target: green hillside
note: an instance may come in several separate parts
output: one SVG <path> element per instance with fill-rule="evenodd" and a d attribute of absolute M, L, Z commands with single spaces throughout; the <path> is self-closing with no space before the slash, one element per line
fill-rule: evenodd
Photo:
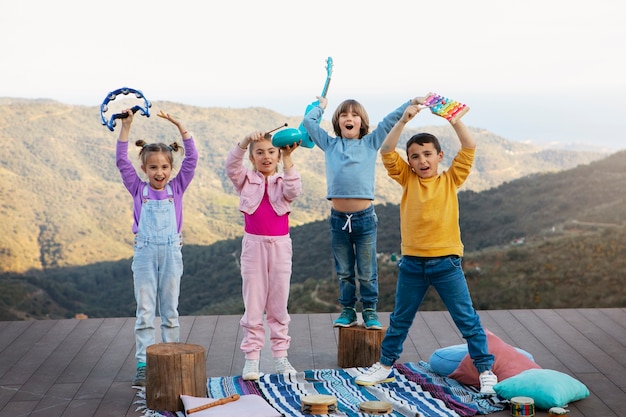
<path fill-rule="evenodd" d="M 512 181 L 482 192 L 466 191 L 460 193 L 462 235 L 466 246 L 464 266 L 474 301 L 478 309 L 625 307 L 626 303 L 623 287 L 626 282 L 626 196 L 622 191 L 626 186 L 626 152 L 620 152 L 605 159 L 562 172 L 536 175 Z M 81 266 L 50 268 L 45 271 L 31 271 L 25 274 L 7 273 L 0 276 L 0 319 L 13 320 L 29 318 L 70 317 L 80 312 L 92 317 L 133 316 L 134 310 L 130 262 L 130 258 Z M 182 315 L 237 314 L 243 311 L 240 292 L 241 284 L 237 262 L 240 252 L 241 238 L 231 238 L 208 245 L 186 245 L 184 249 L 185 274 L 183 278 L 180 311 Z M 290 309 L 291 313 L 304 313 L 337 311 L 337 283 L 333 273 L 327 220 L 323 219 L 292 228 L 294 260 Z M 380 220 L 378 236 L 380 296 L 379 311 L 392 311 L 395 288 L 396 260 L 399 253 L 399 208 L 395 203 L 375 207 Z M 430 293 L 422 309 L 444 309 L 437 297 Z"/>
<path fill-rule="evenodd" d="M 0 222 L 0 272 L 32 273 L 51 272 L 59 268 L 76 268 L 127 259 L 132 256 L 131 215 L 131 200 L 122 184 L 113 159 L 117 132 L 111 132 L 100 123 L 99 107 L 72 106 L 53 101 L 0 98 L 0 141 L 4 149 L 0 156 L 0 173 L 4 179 L 0 191 L 0 214 L 5 221 Z M 204 108 L 169 102 L 153 102 L 153 115 L 162 109 L 180 118 L 195 135 L 200 156 L 196 176 L 185 196 L 185 244 L 207 246 L 221 240 L 235 238 L 242 233 L 242 216 L 237 210 L 237 196 L 225 175 L 223 166 L 228 150 L 249 131 L 270 129 L 286 122 L 291 126 L 298 126 L 302 117 L 287 117 L 265 108 Z M 480 192 L 533 173 L 562 171 L 607 156 L 586 152 L 549 151 L 533 146 L 509 141 L 480 128 L 470 128 L 478 141 L 475 169 L 463 189 Z M 291 221 L 293 226 L 303 225 L 327 217 L 329 205 L 325 198 L 324 158 L 321 150 L 301 148 L 292 156 L 303 178 L 303 195 L 294 203 Z M 149 118 L 137 116 L 130 139 L 170 142 L 178 139 L 178 132 L 171 124 L 155 116 Z M 400 196 L 395 184 L 388 178 L 380 162 L 377 167 L 376 204 L 398 203 Z M 446 155 L 443 166 L 447 165 L 459 146 L 452 130 L 446 126 L 435 126 L 425 129 L 440 137 Z M 417 131 L 408 127 L 402 141 Z"/>

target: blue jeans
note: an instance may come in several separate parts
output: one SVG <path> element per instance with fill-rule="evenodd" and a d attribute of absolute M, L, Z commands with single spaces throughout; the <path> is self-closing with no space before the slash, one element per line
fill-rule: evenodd
<path fill-rule="evenodd" d="M 378 279 L 376 254 L 377 226 L 378 221 L 373 205 L 361 212 L 348 213 L 340 212 L 332 209 L 330 218 L 331 244 L 339 285 L 340 296 L 338 300 L 343 307 L 354 307 L 357 301 L 355 280 L 357 271 L 360 291 L 360 300 L 364 308 L 371 308 L 376 309 L 378 298 Z"/>
<path fill-rule="evenodd" d="M 469 354 L 479 373 L 492 368 L 494 356 L 488 352 L 487 338 L 478 315 L 473 306 L 466 280 L 462 268 L 462 259 L 457 256 L 449 256 L 437 258 L 422 258 L 404 255 L 398 263 L 399 269 L 396 290 L 394 310 L 390 317 L 390 323 L 381 346 L 381 364 L 391 366 L 398 360 L 402 351 L 402 345 L 406 338 L 411 325 L 428 289 L 431 285 L 435 288 L 448 310 L 452 318 L 463 337 L 467 341 Z"/>

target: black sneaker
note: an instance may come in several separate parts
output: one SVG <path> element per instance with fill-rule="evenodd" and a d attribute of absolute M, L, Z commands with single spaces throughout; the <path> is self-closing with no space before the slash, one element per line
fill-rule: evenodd
<path fill-rule="evenodd" d="M 146 368 L 145 366 L 143 367 L 138 367 L 136 373 L 136 375 L 133 381 L 132 386 L 135 387 L 145 387 L 146 385 Z"/>

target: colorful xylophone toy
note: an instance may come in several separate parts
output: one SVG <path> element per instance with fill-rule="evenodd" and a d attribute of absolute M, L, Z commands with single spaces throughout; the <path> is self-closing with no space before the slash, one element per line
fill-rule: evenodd
<path fill-rule="evenodd" d="M 465 114 L 469 111 L 469 107 L 467 105 L 431 92 L 427 95 L 422 104 L 425 106 L 429 107 L 432 113 L 442 117 L 454 124 Z"/>

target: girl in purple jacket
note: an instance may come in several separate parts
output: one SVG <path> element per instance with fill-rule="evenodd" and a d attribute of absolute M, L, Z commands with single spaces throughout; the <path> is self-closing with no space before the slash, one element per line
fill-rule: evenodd
<path fill-rule="evenodd" d="M 132 230 L 135 236 L 132 266 L 135 298 L 137 302 L 135 331 L 137 369 L 132 386 L 145 386 L 146 368 L 146 347 L 155 343 L 155 314 L 159 310 L 161 321 L 161 337 L 163 342 L 178 342 L 180 330 L 178 308 L 181 278 L 183 273 L 182 250 L 182 205 L 183 195 L 194 176 L 198 158 L 193 138 L 180 122 L 168 114 L 162 112 L 157 115 L 176 125 L 181 136 L 184 148 L 184 159 L 176 176 L 172 177 L 173 172 L 174 152 L 181 151 L 177 142 L 168 145 L 161 143 L 146 143 L 141 139 L 134 143 L 141 148 L 139 155 L 142 170 L 148 181 L 140 178 L 128 156 L 128 144 L 133 115 L 132 110 L 126 110 L 127 117 L 123 118 L 116 149 L 116 163 L 125 186 L 133 198 L 134 206 L 134 219 Z"/>
<path fill-rule="evenodd" d="M 266 313 L 276 373 L 285 374 L 297 373 L 286 357 L 291 339 L 287 332 L 290 319 L 287 308 L 292 268 L 292 243 L 289 233 L 289 216 L 291 203 L 302 193 L 301 179 L 291 159 L 291 154 L 300 144 L 279 149 L 272 144 L 271 136 L 262 132 L 254 132 L 249 134 L 229 152 L 226 162 L 226 172 L 240 196 L 239 209 L 244 215 L 244 231 L 241 256 L 242 292 L 245 310 L 240 322 L 244 332 L 241 347 L 246 359 L 242 375 L 244 380 L 257 380 L 260 376 L 259 367 L 260 353 L 265 341 L 263 318 Z M 243 166 L 244 156 L 248 148 L 253 170 Z M 283 173 L 277 170 L 282 155 Z"/>

